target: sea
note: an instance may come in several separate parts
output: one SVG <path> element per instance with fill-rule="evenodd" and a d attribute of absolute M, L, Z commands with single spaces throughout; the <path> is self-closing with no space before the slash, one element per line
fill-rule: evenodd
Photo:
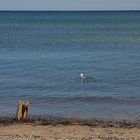
<path fill-rule="evenodd" d="M 19 99 L 30 101 L 29 115 L 34 115 L 66 117 L 89 119 L 95 118 L 117 120 L 140 120 L 140 11 L 0 11 L 0 116 L 12 116 L 16 114 L 16 109 Z M 84 81 L 79 79 L 81 71 L 85 74 L 86 78 Z"/>

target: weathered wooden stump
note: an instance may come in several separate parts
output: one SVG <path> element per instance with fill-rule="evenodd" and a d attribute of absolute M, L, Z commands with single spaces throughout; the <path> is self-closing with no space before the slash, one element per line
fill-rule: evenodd
<path fill-rule="evenodd" d="M 29 101 L 24 102 L 21 100 L 18 101 L 17 112 L 16 117 L 18 121 L 26 121 L 28 118 L 29 102 Z"/>

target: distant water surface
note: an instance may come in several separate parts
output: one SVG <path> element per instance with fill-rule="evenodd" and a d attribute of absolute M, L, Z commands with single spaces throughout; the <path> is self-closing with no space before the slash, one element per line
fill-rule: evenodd
<path fill-rule="evenodd" d="M 0 12 L 0 115 L 14 115 L 16 112 L 16 107 L 18 99 L 30 99 L 30 114 L 41 115 L 49 115 L 65 117 L 96 118 L 113 119 L 121 119 L 136 120 L 140 118 L 140 11 L 134 12 L 128 11 L 130 12 Z M 84 82 L 79 79 L 79 74 L 82 72 L 86 73 L 87 78 Z"/>

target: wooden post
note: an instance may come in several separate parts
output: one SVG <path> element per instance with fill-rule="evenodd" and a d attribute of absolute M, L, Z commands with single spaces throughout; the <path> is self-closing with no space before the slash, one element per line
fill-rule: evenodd
<path fill-rule="evenodd" d="M 29 103 L 29 101 L 24 102 L 21 100 L 18 101 L 17 112 L 16 117 L 18 121 L 22 121 L 20 120 L 25 121 L 29 118 L 28 117 Z"/>

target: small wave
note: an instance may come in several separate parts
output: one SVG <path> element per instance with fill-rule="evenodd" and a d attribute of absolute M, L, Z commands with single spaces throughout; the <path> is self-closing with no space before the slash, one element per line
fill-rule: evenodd
<path fill-rule="evenodd" d="M 57 103 L 80 103 L 78 102 L 87 103 L 107 103 L 116 104 L 114 103 L 119 104 L 140 104 L 140 98 L 120 98 L 109 96 L 103 97 L 95 96 L 81 97 L 77 96 L 79 97 L 41 97 L 34 99 L 31 100 L 34 102 L 45 102 L 43 103 L 48 102 L 46 103 L 50 102 L 48 103 L 52 102 Z"/>

